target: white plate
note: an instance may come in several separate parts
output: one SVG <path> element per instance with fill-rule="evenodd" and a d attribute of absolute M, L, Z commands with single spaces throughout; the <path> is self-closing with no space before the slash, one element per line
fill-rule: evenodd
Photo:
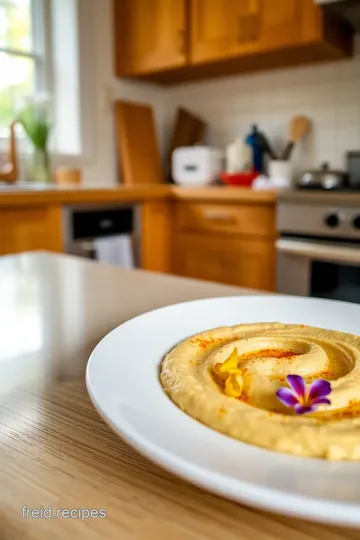
<path fill-rule="evenodd" d="M 224 325 L 259 322 L 276 322 L 307 324 L 356 334 L 360 334 L 360 305 L 316 299 L 275 296 L 253 296 L 209 299 L 184 303 L 156 310 L 133 319 L 118 327 L 102 340 L 92 354 L 88 364 L 86 377 L 88 390 L 95 407 L 116 432 L 143 454 L 164 468 L 193 483 L 221 496 L 256 507 L 313 520 L 360 527 L 360 462 L 331 462 L 315 459 L 306 459 L 273 452 L 239 442 L 208 428 L 184 413 L 165 395 L 159 380 L 159 369 L 163 356 L 180 341 L 196 333 Z"/>

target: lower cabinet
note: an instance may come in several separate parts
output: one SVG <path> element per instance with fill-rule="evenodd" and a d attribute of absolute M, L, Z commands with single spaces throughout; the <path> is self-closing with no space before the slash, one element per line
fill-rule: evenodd
<path fill-rule="evenodd" d="M 18 253 L 26 251 L 43 250 L 58 252 L 62 252 L 62 231 L 61 206 L 42 205 L 39 206 L 0 208 L 0 255 L 4 255 Z"/>
<path fill-rule="evenodd" d="M 170 273 L 172 269 L 172 241 L 173 211 L 172 204 L 167 202 L 157 201 L 150 201 L 142 203 L 141 218 L 141 269 L 166 273 Z"/>
<path fill-rule="evenodd" d="M 175 247 L 175 256 L 174 261 L 176 274 L 184 276 L 214 281 L 228 284 L 270 291 L 275 290 L 275 250 L 274 241 L 259 239 L 246 239 L 227 236 L 196 233 L 182 233 L 177 236 Z"/>
<path fill-rule="evenodd" d="M 213 281 L 233 285 L 267 291 L 275 291 L 275 269 L 276 265 L 275 246 L 276 235 L 275 216 L 275 201 L 262 204 L 258 201 L 233 203 L 223 202 L 181 202 L 176 205 L 174 224 L 173 259 L 173 272 L 179 275 Z"/>

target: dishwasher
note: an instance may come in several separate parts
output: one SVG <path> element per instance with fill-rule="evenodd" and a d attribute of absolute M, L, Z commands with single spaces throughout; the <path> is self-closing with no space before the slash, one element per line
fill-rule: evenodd
<path fill-rule="evenodd" d="M 74 206 L 64 206 L 63 213 L 64 252 L 74 255 L 96 260 L 97 256 L 95 244 L 95 240 L 100 238 L 111 237 L 117 235 L 128 235 L 130 238 L 133 260 L 136 268 L 141 266 L 141 242 L 140 219 L 140 206 L 135 204 L 128 205 L 124 204 L 86 205 L 82 204 Z"/>

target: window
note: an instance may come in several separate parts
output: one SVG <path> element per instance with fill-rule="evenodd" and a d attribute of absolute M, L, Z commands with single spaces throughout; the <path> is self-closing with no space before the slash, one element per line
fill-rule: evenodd
<path fill-rule="evenodd" d="M 19 111 L 26 103 L 25 99 L 34 95 L 46 93 L 50 98 L 53 129 L 50 141 L 50 149 L 57 159 L 56 163 L 78 163 L 91 153 L 91 134 L 86 119 L 92 110 L 91 95 L 91 68 L 87 59 L 91 46 L 91 33 L 92 23 L 88 0 L 0 0 L 0 151 L 6 152 L 8 147 L 9 126 Z M 27 149 L 23 144 L 21 152 Z"/>
<path fill-rule="evenodd" d="M 40 92 L 47 90 L 47 78 L 44 39 L 44 2 L 40 0 L 0 0 L 0 137 L 7 137 L 9 126 L 19 110 L 24 104 L 24 98 Z"/>

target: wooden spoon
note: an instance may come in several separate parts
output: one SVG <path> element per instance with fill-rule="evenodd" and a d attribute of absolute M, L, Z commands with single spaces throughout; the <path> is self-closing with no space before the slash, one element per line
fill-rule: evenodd
<path fill-rule="evenodd" d="M 290 157 L 295 144 L 299 142 L 308 132 L 311 125 L 311 120 L 304 116 L 298 116 L 292 118 L 290 125 L 289 141 L 282 155 L 281 160 L 288 160 Z"/>

